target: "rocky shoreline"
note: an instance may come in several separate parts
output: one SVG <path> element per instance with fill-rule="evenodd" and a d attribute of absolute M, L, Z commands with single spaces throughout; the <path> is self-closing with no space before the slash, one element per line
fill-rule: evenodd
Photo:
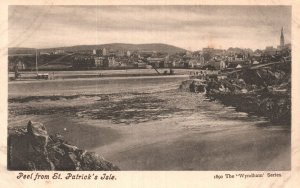
<path fill-rule="evenodd" d="M 287 64 L 283 64 L 279 66 L 268 67 L 265 69 L 246 69 L 238 71 L 232 74 L 228 73 L 227 74 L 210 76 L 200 79 L 195 78 L 182 82 L 180 88 L 187 91 L 199 93 L 205 93 L 210 100 L 217 100 L 227 106 L 231 106 L 235 107 L 237 111 L 245 112 L 250 114 L 267 117 L 271 122 L 278 123 L 286 123 L 290 125 L 291 121 L 291 74 L 290 66 Z"/>
<path fill-rule="evenodd" d="M 290 124 L 291 120 L 291 102 L 289 96 L 283 95 L 277 95 L 267 94 L 263 95 L 255 94 L 245 94 L 223 93 L 212 93 L 206 95 L 212 100 L 217 100 L 227 106 L 231 106 L 235 107 L 237 111 L 244 112 L 255 115 L 267 117 L 270 121 L 278 123 L 284 122 Z"/>
<path fill-rule="evenodd" d="M 45 126 L 41 123 L 28 121 L 27 126 L 15 127 L 8 127 L 8 170 L 53 170 L 76 171 L 110 171 L 119 170 L 119 168 L 93 152 L 89 152 L 67 143 L 60 134 L 50 135 L 47 132 Z"/>

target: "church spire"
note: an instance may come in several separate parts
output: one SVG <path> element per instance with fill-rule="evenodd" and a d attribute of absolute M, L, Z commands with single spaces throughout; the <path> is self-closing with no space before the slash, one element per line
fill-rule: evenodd
<path fill-rule="evenodd" d="M 281 29 L 280 44 L 281 49 L 285 48 L 284 47 L 284 40 L 283 27 Z"/>

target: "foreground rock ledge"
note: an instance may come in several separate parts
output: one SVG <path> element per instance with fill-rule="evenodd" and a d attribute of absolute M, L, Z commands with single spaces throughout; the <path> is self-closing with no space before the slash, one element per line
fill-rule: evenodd
<path fill-rule="evenodd" d="M 47 131 L 42 123 L 34 122 L 29 121 L 27 127 L 8 128 L 8 170 L 60 170 L 73 171 L 77 170 L 88 171 L 94 170 L 107 171 L 119 170 L 119 168 L 96 154 L 92 152 L 85 151 L 67 143 L 60 134 L 48 135 Z"/>

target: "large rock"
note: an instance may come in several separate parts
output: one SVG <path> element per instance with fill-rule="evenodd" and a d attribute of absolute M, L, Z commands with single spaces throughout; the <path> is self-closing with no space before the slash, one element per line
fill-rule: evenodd
<path fill-rule="evenodd" d="M 186 80 L 182 82 L 179 88 L 180 90 L 189 91 L 190 91 L 190 86 L 193 81 L 194 80 L 188 79 L 190 80 Z"/>
<path fill-rule="evenodd" d="M 36 153 L 38 153 L 45 154 L 46 150 L 46 147 L 48 143 L 49 137 L 48 133 L 47 133 L 46 129 L 42 123 L 34 122 L 29 121 L 27 127 L 27 133 L 29 138 L 31 142 L 32 147 Z"/>
<path fill-rule="evenodd" d="M 192 79 L 184 81 L 181 84 L 179 89 L 186 91 L 189 91 L 197 93 L 206 93 L 206 86 L 207 86 L 204 80 L 196 79 Z"/>
<path fill-rule="evenodd" d="M 47 131 L 43 124 L 29 121 L 26 128 L 25 127 L 9 128 L 8 133 L 8 169 L 13 170 L 69 170 L 73 171 L 78 170 L 118 170 L 120 169 L 111 163 L 105 160 L 94 153 L 85 151 L 65 142 L 63 138 L 60 134 L 48 135 Z"/>

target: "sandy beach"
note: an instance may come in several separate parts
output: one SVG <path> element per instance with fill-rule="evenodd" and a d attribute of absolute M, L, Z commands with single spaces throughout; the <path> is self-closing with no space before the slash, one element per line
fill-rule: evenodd
<path fill-rule="evenodd" d="M 33 82 L 21 84 L 9 84 L 9 126 L 25 125 L 28 120 L 43 122 L 50 134 L 58 132 L 63 135 L 68 142 L 91 151 L 94 151 L 115 164 L 122 170 L 290 170 L 290 129 L 288 125 L 273 125 L 266 119 L 262 117 L 250 116 L 246 113 L 236 112 L 234 108 L 225 106 L 217 102 L 207 101 L 204 95 L 185 92 L 177 90 L 180 83 L 185 78 L 167 78 L 141 79 L 115 80 L 105 84 L 103 82 L 90 80 L 86 81 L 78 80 L 59 82 L 58 89 L 48 90 L 56 85 L 51 82 L 43 81 L 45 90 L 41 89 L 42 97 L 36 96 L 37 92 L 33 92 L 41 82 Z M 77 89 L 76 95 L 70 91 Z"/>

